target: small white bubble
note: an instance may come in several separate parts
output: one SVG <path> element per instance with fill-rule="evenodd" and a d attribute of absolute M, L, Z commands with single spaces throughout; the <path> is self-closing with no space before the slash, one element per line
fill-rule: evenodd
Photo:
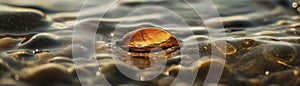
<path fill-rule="evenodd" d="M 269 75 L 271 73 L 269 71 L 265 71 L 265 75 Z"/>
<path fill-rule="evenodd" d="M 39 50 L 38 49 L 34 49 L 36 50 L 32 51 L 33 54 L 37 53 Z"/>
<path fill-rule="evenodd" d="M 100 71 L 97 71 L 96 74 L 96 76 L 100 76 L 101 75 Z"/>
<path fill-rule="evenodd" d="M 111 33 L 110 36 L 113 37 L 114 35 L 114 33 Z"/>
<path fill-rule="evenodd" d="M 293 2 L 292 5 L 293 8 L 297 8 L 298 6 L 299 5 L 295 2 Z"/>
<path fill-rule="evenodd" d="M 141 81 L 145 81 L 145 77 L 143 76 L 141 76 L 140 79 Z"/>
<path fill-rule="evenodd" d="M 297 7 L 297 12 L 300 12 L 300 7 Z"/>

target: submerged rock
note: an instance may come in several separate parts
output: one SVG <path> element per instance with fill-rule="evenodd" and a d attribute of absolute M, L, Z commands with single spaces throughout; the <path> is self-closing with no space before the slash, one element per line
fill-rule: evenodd
<path fill-rule="evenodd" d="M 288 70 L 280 72 L 272 73 L 268 76 L 263 77 L 260 82 L 260 85 L 263 86 L 270 85 L 270 84 L 274 85 L 283 86 L 296 86 L 300 85 L 300 80 L 299 82 L 300 76 L 299 74 L 300 70 L 296 69 L 297 70 L 292 69 L 290 70 Z"/>
<path fill-rule="evenodd" d="M 118 63 L 108 62 L 108 63 L 102 66 L 101 69 L 101 70 L 108 81 L 114 85 L 120 84 L 124 84 L 125 83 L 135 81 L 131 79 L 124 75 L 123 74 L 121 71 L 123 71 L 127 73 L 131 73 L 128 75 L 136 75 L 138 71 L 139 70 L 133 67 L 130 67 L 130 66 L 126 64 Z M 121 69 L 127 69 L 125 70 L 120 70 L 117 68 L 119 67 L 123 68 Z M 134 77 L 136 76 L 132 76 L 130 77 Z M 117 66 L 118 64 L 118 67 Z"/>
<path fill-rule="evenodd" d="M 296 57 L 296 52 L 293 46 L 280 44 L 264 44 L 266 45 L 261 45 L 254 48 L 252 50 L 240 57 L 240 60 L 239 60 L 233 64 L 234 66 L 233 70 L 235 70 L 235 72 L 242 75 L 242 76 L 249 77 L 258 77 L 264 75 L 265 75 L 270 72 L 277 72 L 282 71 L 287 69 L 292 68 L 299 62 L 299 58 Z"/>
<path fill-rule="evenodd" d="M 67 72 L 66 68 L 60 65 L 52 63 L 48 63 L 50 64 L 46 64 L 35 67 L 24 69 L 23 72 L 25 72 L 26 76 L 21 78 L 28 82 L 34 83 L 40 85 L 48 84 L 52 84 L 58 82 L 70 82 L 71 75 Z"/>
<path fill-rule="evenodd" d="M 37 30 L 41 31 L 42 29 L 40 28 L 48 26 L 49 24 L 50 23 L 46 21 L 45 15 L 41 12 L 37 10 L 32 9 L 28 9 L 12 7 L 4 6 L 0 5 L 1 8 L 0 13 L 0 33 L 13 34 L 18 34 L 35 31 Z"/>
<path fill-rule="evenodd" d="M 30 85 L 24 82 L 18 81 L 13 79 L 7 78 L 2 78 L 4 79 L 0 79 L 0 86 L 30 86 Z"/>
<path fill-rule="evenodd" d="M 55 35 L 49 34 L 38 34 L 34 36 L 31 39 L 26 42 L 19 45 L 20 48 L 36 49 L 41 49 L 48 48 L 60 45 L 62 43 L 58 40 L 57 40 Z"/>
<path fill-rule="evenodd" d="M 3 50 L 13 48 L 20 42 L 21 42 L 21 40 L 15 39 L 8 37 L 4 37 L 6 38 L 0 38 L 0 51 Z"/>

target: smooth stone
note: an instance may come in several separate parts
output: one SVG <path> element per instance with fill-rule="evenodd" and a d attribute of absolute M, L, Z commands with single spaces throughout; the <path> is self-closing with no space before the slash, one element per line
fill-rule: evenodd
<path fill-rule="evenodd" d="M 172 76 L 176 77 L 181 69 L 182 67 L 178 65 L 174 65 L 166 69 L 167 70 L 163 73 L 168 76 Z"/>
<path fill-rule="evenodd" d="M 232 68 L 235 72 L 236 73 L 241 75 L 245 77 L 252 78 L 258 77 L 264 75 L 266 71 L 271 72 L 275 72 L 282 71 L 287 69 L 294 68 L 294 65 L 298 64 L 299 60 L 295 55 L 295 50 L 292 46 L 285 44 L 263 44 L 265 45 L 261 45 L 254 48 L 248 52 L 242 55 L 239 60 L 232 64 L 233 66 L 233 68 Z"/>
<path fill-rule="evenodd" d="M 43 30 L 41 28 L 48 26 L 49 24 L 46 20 L 45 15 L 41 12 L 36 10 L 30 9 L 19 8 L 4 6 L 0 6 L 3 9 L 1 10 L 0 11 L 0 17 L 1 15 L 0 22 L 1 22 L 0 27 L 0 33 L 15 34 L 25 33 L 35 31 L 39 31 Z"/>
<path fill-rule="evenodd" d="M 49 58 L 48 63 L 74 63 L 72 60 L 72 59 L 65 57 L 54 57 L 50 59 Z"/>
<path fill-rule="evenodd" d="M 256 41 L 252 39 L 243 39 L 240 46 L 237 48 L 241 48 L 249 50 L 259 45 L 259 42 Z"/>
<path fill-rule="evenodd" d="M 180 64 L 181 61 L 182 60 L 180 59 L 185 57 L 183 56 L 179 55 L 181 56 L 170 57 L 172 58 L 167 59 L 166 63 L 166 67 L 167 66 L 177 65 Z"/>
<path fill-rule="evenodd" d="M 0 86 L 32 86 L 26 83 L 21 81 L 17 81 L 13 79 L 7 78 L 4 78 L 0 79 Z"/>
<path fill-rule="evenodd" d="M 255 47 L 259 45 L 260 44 L 257 40 L 253 39 L 249 39 L 248 38 L 244 39 L 236 39 L 228 40 L 230 43 L 238 49 L 238 51 L 246 51 L 250 50 Z"/>
<path fill-rule="evenodd" d="M 198 53 L 199 52 L 201 56 L 204 56 L 211 55 L 212 50 L 212 46 L 211 43 L 207 42 L 199 42 L 198 45 L 199 49 Z"/>
<path fill-rule="evenodd" d="M 171 84 L 175 79 L 175 77 L 173 76 L 167 76 L 162 78 L 157 82 L 159 86 L 170 86 Z"/>
<path fill-rule="evenodd" d="M 138 71 L 139 70 L 135 68 L 123 63 L 118 63 L 111 62 L 107 63 L 101 67 L 101 70 L 104 75 L 109 82 L 113 85 L 116 85 L 125 83 L 135 81 L 131 79 L 124 75 L 123 74 L 121 71 L 123 71 L 127 73 L 129 73 L 129 75 L 136 75 Z M 123 69 L 125 70 L 120 70 L 117 68 L 119 67 L 121 68 L 119 69 Z M 134 77 L 136 76 L 132 76 L 130 77 Z M 118 64 L 118 67 L 117 66 Z"/>
<path fill-rule="evenodd" d="M 46 33 L 40 33 L 42 34 L 38 34 L 34 36 L 29 40 L 26 42 L 19 45 L 20 49 L 21 48 L 35 49 L 33 50 L 37 49 L 42 49 L 49 48 L 53 47 L 58 46 L 62 43 L 61 42 L 57 40 L 55 35 Z"/>
<path fill-rule="evenodd" d="M 86 57 L 86 52 L 88 52 L 86 48 L 86 47 L 79 45 L 70 45 L 61 50 L 57 52 L 54 52 L 54 56 L 62 56 L 71 58 L 74 57 Z M 75 54 L 79 56 L 73 56 L 73 53 L 77 53 Z"/>
<path fill-rule="evenodd" d="M 252 39 L 231 39 L 226 41 L 228 41 L 228 43 L 229 43 L 236 48 L 236 52 L 237 53 L 226 56 L 226 60 L 228 61 L 228 65 L 229 64 L 236 62 L 240 59 L 239 56 L 244 54 L 251 50 L 255 47 L 260 45 L 261 43 L 259 41 Z"/>
<path fill-rule="evenodd" d="M 98 63 L 104 63 L 114 61 L 113 56 L 110 54 L 97 54 L 95 58 L 96 59 Z"/>
<path fill-rule="evenodd" d="M 36 54 L 36 58 L 39 60 L 47 61 L 48 60 L 52 58 L 53 58 L 54 55 L 52 53 L 48 52 L 44 52 Z"/>
<path fill-rule="evenodd" d="M 22 41 L 18 39 L 14 39 L 9 37 L 3 37 L 5 38 L 0 38 L 0 51 L 3 50 L 14 48 L 19 42 L 20 42 Z"/>
<path fill-rule="evenodd" d="M 62 65 L 68 68 L 71 67 L 75 66 L 74 65 L 74 63 L 72 59 L 65 57 L 54 57 L 47 60 L 48 63 L 54 63 Z"/>
<path fill-rule="evenodd" d="M 246 78 L 239 76 L 234 76 L 236 77 L 232 77 L 230 81 L 229 81 L 227 85 L 232 86 L 258 86 L 259 82 L 257 78 L 253 78 L 255 79 L 251 78 L 253 79 Z"/>
<path fill-rule="evenodd" d="M 218 52 L 215 54 L 222 54 L 228 56 L 235 54 L 236 54 L 237 50 L 237 48 L 230 43 L 229 43 L 225 41 L 213 41 L 215 42 L 211 42 L 211 49 L 215 51 L 212 52 Z"/>
<path fill-rule="evenodd" d="M 90 74 L 86 68 L 84 67 L 72 67 L 68 69 L 68 72 L 71 76 L 72 74 L 72 77 L 78 78 L 78 74 L 81 76 L 79 77 L 83 77 L 87 78 L 91 75 Z"/>
<path fill-rule="evenodd" d="M 202 85 L 203 83 L 200 83 L 206 80 L 207 76 L 208 73 L 211 68 L 214 68 L 212 69 L 217 70 L 223 68 L 223 70 L 220 70 L 221 75 L 219 83 L 226 82 L 227 80 L 225 79 L 230 79 L 233 75 L 231 71 L 227 65 L 225 65 L 225 60 L 217 58 L 205 58 L 207 59 L 202 59 L 195 63 L 194 64 L 193 70 L 194 68 L 194 70 L 198 70 L 198 74 L 196 78 L 195 82 L 200 82 L 198 83 L 194 83 L 200 85 L 200 84 Z M 209 81 L 208 83 L 210 83 Z"/>
<path fill-rule="evenodd" d="M 296 70 L 292 69 L 291 70 L 287 70 L 279 72 L 276 72 L 272 73 L 271 71 L 271 74 L 267 76 L 264 76 L 259 82 L 261 83 L 258 85 L 263 86 L 269 85 L 271 84 L 281 86 L 296 86 L 300 84 L 300 80 L 299 82 L 300 76 L 300 70 Z"/>
<path fill-rule="evenodd" d="M 292 28 L 291 29 L 285 30 L 285 33 L 291 36 L 299 36 L 300 34 L 300 29 L 298 28 L 299 29 Z"/>
<path fill-rule="evenodd" d="M 282 65 L 286 64 L 288 65 L 292 65 L 299 64 L 300 59 L 296 57 L 297 51 L 296 53 L 295 47 L 292 46 L 287 44 L 268 44 L 263 46 L 264 50 L 263 49 L 262 53 L 266 60 L 267 58 L 268 60 L 280 63 L 285 63 L 283 64 Z"/>
<path fill-rule="evenodd" d="M 97 60 L 108 59 L 113 59 L 113 55 L 111 54 L 97 54 L 96 57 Z"/>
<path fill-rule="evenodd" d="M 45 64 L 38 66 L 30 68 L 27 68 L 22 71 L 26 74 L 27 74 L 27 77 L 23 77 L 24 80 L 28 82 L 33 83 L 40 85 L 46 84 L 50 84 L 58 82 L 70 82 L 71 75 L 68 73 L 65 67 L 57 64 L 51 63 L 47 63 L 49 64 Z"/>
<path fill-rule="evenodd" d="M 11 51 L 7 52 L 7 56 L 8 56 L 15 59 L 19 61 L 26 61 L 33 60 L 35 56 L 33 56 L 35 55 L 31 53 L 27 50 L 14 50 L 16 51 Z"/>

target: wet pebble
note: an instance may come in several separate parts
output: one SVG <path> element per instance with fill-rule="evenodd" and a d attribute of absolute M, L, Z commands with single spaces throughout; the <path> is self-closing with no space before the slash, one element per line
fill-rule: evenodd
<path fill-rule="evenodd" d="M 299 62 L 300 60 L 300 59 L 296 57 L 296 53 L 295 49 L 292 45 L 284 44 L 268 44 L 270 45 L 266 45 L 265 44 L 264 49 L 262 53 L 266 60 L 267 58 L 268 60 L 276 62 L 276 61 L 280 64 L 284 65 L 285 64 L 289 65 L 293 65 Z"/>
<path fill-rule="evenodd" d="M 113 55 L 111 54 L 97 54 L 96 57 L 97 60 L 108 59 L 113 59 Z"/>
<path fill-rule="evenodd" d="M 1 15 L 0 22 L 1 22 L 0 27 L 0 33 L 17 34 L 24 33 L 36 30 L 41 30 L 41 28 L 47 26 L 48 24 L 48 23 L 45 18 L 44 14 L 36 10 L 30 9 L 26 9 L 20 10 L 20 8 L 16 8 L 4 6 L 1 6 L 2 10 L 0 10 L 0 17 Z"/>
<path fill-rule="evenodd" d="M 180 64 L 181 60 L 184 56 L 177 56 L 167 59 L 166 65 L 169 66 L 173 65 L 177 65 Z"/>
<path fill-rule="evenodd" d="M 234 54 L 237 52 L 237 48 L 231 44 L 225 41 L 216 41 L 211 43 L 212 44 L 212 48 L 214 51 L 212 52 L 217 52 L 221 54 L 228 55 L 226 56 Z"/>
<path fill-rule="evenodd" d="M 99 62 L 97 63 L 102 63 L 109 62 L 114 60 L 113 57 L 113 55 L 109 54 L 100 54 L 96 55 L 96 58 L 95 59 Z"/>
<path fill-rule="evenodd" d="M 4 37 L 6 38 L 0 38 L 0 50 L 2 50 L 9 49 L 15 47 L 20 41 L 21 43 L 21 40 L 15 39 L 8 37 Z"/>
<path fill-rule="evenodd" d="M 227 61 L 230 62 L 227 64 L 230 64 L 234 62 L 237 62 L 238 58 L 239 60 L 239 55 L 245 54 L 246 53 L 251 50 L 255 47 L 261 44 L 257 41 L 253 39 L 235 39 L 233 40 L 228 40 L 227 39 L 228 43 L 232 44 L 232 46 L 236 48 L 236 52 L 237 53 L 226 56 Z M 230 46 L 225 46 L 228 47 L 232 47 Z"/>
<path fill-rule="evenodd" d="M 54 57 L 50 59 L 49 58 L 48 63 L 73 63 L 72 59 L 71 59 L 67 57 Z"/>
<path fill-rule="evenodd" d="M 0 79 L 0 86 L 32 86 L 24 82 L 14 80 L 14 79 L 7 78 L 4 78 Z"/>
<path fill-rule="evenodd" d="M 299 78 L 300 80 L 300 74 L 299 76 L 300 70 L 296 70 L 292 69 L 291 70 L 287 70 L 279 72 L 272 73 L 268 76 L 263 77 L 260 81 L 259 84 L 259 85 L 264 86 L 268 85 L 281 86 L 298 86 L 300 83 Z"/>
<path fill-rule="evenodd" d="M 74 77 L 78 77 L 78 75 L 81 77 L 89 77 L 90 75 L 90 74 L 86 68 L 84 67 L 80 67 L 76 66 L 78 67 L 72 67 L 68 69 L 68 73 L 72 76 Z"/>
<path fill-rule="evenodd" d="M 56 36 L 51 34 L 45 33 L 44 34 L 42 33 L 40 34 L 38 34 L 32 37 L 31 39 L 26 42 L 19 45 L 20 49 L 21 48 L 35 49 L 33 50 L 37 49 L 43 49 L 52 47 L 60 45 L 60 41 L 56 40 Z"/>
<path fill-rule="evenodd" d="M 210 55 L 212 51 L 212 48 L 211 43 L 207 42 L 200 42 L 198 43 L 199 51 L 200 55 L 207 56 L 205 55 Z"/>
<path fill-rule="evenodd" d="M 236 77 L 232 77 L 230 81 L 228 83 L 229 86 L 242 86 L 240 85 L 245 86 L 259 86 L 259 80 L 255 78 L 251 78 L 251 79 L 238 76 L 234 76 Z"/>
<path fill-rule="evenodd" d="M 54 63 L 62 65 L 66 67 L 70 67 L 74 66 L 74 64 L 73 60 L 67 57 L 53 57 L 49 59 L 48 62 L 49 63 Z"/>
<path fill-rule="evenodd" d="M 175 77 L 173 76 L 167 76 L 162 78 L 157 82 L 159 86 L 170 86 L 175 79 Z"/>
<path fill-rule="evenodd" d="M 196 64 L 195 65 L 193 69 L 196 70 L 198 70 L 198 74 L 196 78 L 196 81 L 194 82 L 202 82 L 206 80 L 208 73 L 210 70 L 211 69 L 215 71 L 220 71 L 218 72 L 214 72 L 217 73 L 221 73 L 220 78 L 221 78 L 219 82 L 219 83 L 223 83 L 228 81 L 228 79 L 230 79 L 233 75 L 231 71 L 228 66 L 225 65 L 225 60 L 218 58 L 209 58 L 201 60 Z M 218 75 L 219 74 L 215 74 L 211 73 L 214 75 Z M 223 69 L 224 70 L 219 70 L 219 69 Z M 203 84 L 201 83 L 196 83 L 199 84 Z M 208 83 L 210 83 L 209 81 Z"/>
<path fill-rule="evenodd" d="M 237 48 L 239 52 L 243 51 L 247 51 L 250 50 L 255 47 L 259 45 L 259 42 L 257 40 L 253 39 L 249 39 L 245 38 L 246 39 L 240 39 L 228 40 L 231 44 Z"/>
<path fill-rule="evenodd" d="M 116 63 L 110 62 L 106 64 L 101 67 L 101 70 L 104 75 L 109 82 L 114 82 L 111 84 L 115 85 L 129 82 L 132 82 L 133 80 L 124 75 L 123 75 L 121 71 L 123 71 L 127 73 L 129 73 L 129 75 L 136 75 L 138 71 L 139 70 L 134 67 L 132 67 L 126 64 L 120 63 Z M 119 66 L 121 70 L 118 69 Z M 130 76 L 133 77 L 137 77 L 135 76 Z M 118 64 L 118 68 L 117 66 Z"/>
<path fill-rule="evenodd" d="M 276 72 L 291 68 L 293 68 L 293 65 L 297 64 L 299 60 L 299 59 L 295 57 L 295 50 L 292 46 L 284 44 L 264 44 L 266 45 L 261 45 L 254 48 L 253 49 L 242 56 L 240 58 L 235 64 L 234 62 L 234 68 L 233 68 L 235 71 L 243 76 L 248 77 L 257 77 L 261 75 L 265 75 L 267 71 L 268 72 Z"/>
<path fill-rule="evenodd" d="M 30 61 L 29 60 L 28 65 L 39 65 L 47 63 L 48 59 L 50 59 L 54 56 L 52 54 L 47 52 L 42 52 L 44 53 L 40 53 L 36 54 L 36 56 L 35 60 Z"/>
<path fill-rule="evenodd" d="M 19 61 L 26 61 L 33 60 L 35 56 L 27 50 L 17 50 L 15 51 L 9 51 L 5 53 L 9 56 L 9 57 L 14 58 Z"/>
<path fill-rule="evenodd" d="M 259 45 L 259 42 L 256 41 L 252 39 L 243 39 L 241 45 L 237 48 L 241 49 L 240 48 L 249 50 L 253 48 L 254 48 L 254 47 Z"/>
<path fill-rule="evenodd" d="M 172 76 L 176 77 L 181 69 L 183 67 L 178 65 L 175 66 L 176 65 L 172 66 L 166 69 L 167 70 L 163 73 L 167 76 Z"/>
<path fill-rule="evenodd" d="M 300 29 L 298 28 L 290 28 L 292 29 L 285 30 L 285 33 L 290 35 L 293 36 L 299 36 L 300 34 Z"/>
<path fill-rule="evenodd" d="M 70 82 L 70 75 L 67 71 L 66 68 L 60 65 L 52 63 L 47 63 L 49 64 L 45 64 L 38 66 L 34 67 L 25 69 L 23 71 L 27 76 L 22 78 L 26 81 L 40 85 L 48 84 L 52 84 L 58 82 Z"/>

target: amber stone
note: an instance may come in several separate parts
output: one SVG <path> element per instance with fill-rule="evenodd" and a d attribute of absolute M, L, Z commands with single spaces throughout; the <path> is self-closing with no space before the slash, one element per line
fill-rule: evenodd
<path fill-rule="evenodd" d="M 159 28 L 153 27 L 147 27 L 149 28 L 144 28 L 133 31 L 125 35 L 122 40 L 118 41 L 116 41 L 116 45 L 119 51 L 124 55 L 128 57 L 132 62 L 133 60 L 133 64 L 139 67 L 146 67 L 153 63 L 152 61 L 150 63 L 150 59 L 158 59 L 164 58 L 165 59 L 169 58 L 177 52 L 180 48 L 182 41 L 177 39 L 170 33 L 166 31 Z M 157 61 L 153 60 L 155 62 Z"/>

